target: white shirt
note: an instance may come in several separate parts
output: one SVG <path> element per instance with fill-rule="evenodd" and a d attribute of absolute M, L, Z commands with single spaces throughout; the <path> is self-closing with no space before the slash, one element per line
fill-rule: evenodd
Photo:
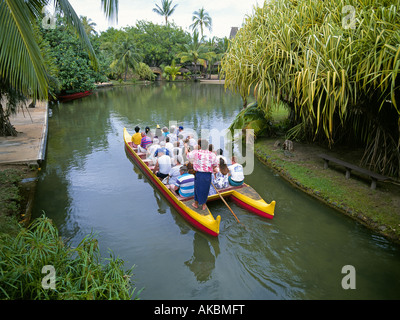
<path fill-rule="evenodd" d="M 180 169 L 182 165 L 180 164 L 171 168 L 170 172 L 169 173 L 170 178 L 169 179 L 168 184 L 172 184 L 172 185 L 176 183 L 177 178 L 181 175 L 180 173 Z"/>
<path fill-rule="evenodd" d="M 165 148 L 169 150 L 170 156 L 172 156 L 173 149 L 174 147 L 172 143 L 171 142 L 167 142 L 165 145 Z"/>
<path fill-rule="evenodd" d="M 171 159 L 170 157 L 166 155 L 163 155 L 157 158 L 157 159 L 159 166 L 159 172 L 163 174 L 169 174 L 170 171 L 172 166 L 171 163 Z"/>
<path fill-rule="evenodd" d="M 231 174 L 231 179 L 236 182 L 240 182 L 244 180 L 244 176 L 243 169 L 242 165 L 236 163 L 234 164 L 229 166 L 228 168 Z"/>

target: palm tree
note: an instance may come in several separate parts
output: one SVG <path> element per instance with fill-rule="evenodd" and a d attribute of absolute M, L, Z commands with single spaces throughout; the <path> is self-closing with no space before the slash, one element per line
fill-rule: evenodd
<path fill-rule="evenodd" d="M 115 59 L 112 63 L 110 67 L 115 70 L 124 70 L 125 76 L 125 82 L 127 79 L 127 75 L 129 68 L 134 70 L 137 66 L 140 61 L 141 57 L 140 53 L 139 53 L 135 43 L 130 37 L 126 37 L 126 39 L 120 43 L 116 49 L 115 54 Z"/>
<path fill-rule="evenodd" d="M 215 56 L 214 52 L 209 50 L 208 46 L 198 41 L 199 36 L 197 31 L 194 31 L 192 42 L 183 46 L 182 51 L 177 55 L 181 59 L 181 63 L 190 62 L 194 64 L 195 70 L 195 78 L 196 80 L 197 69 L 197 65 L 200 64 L 207 68 L 207 61 L 211 60 Z"/>
<path fill-rule="evenodd" d="M 94 27 L 97 25 L 92 19 L 86 17 L 88 16 L 80 16 L 81 21 L 86 33 L 89 37 L 97 34 L 97 32 Z"/>
<path fill-rule="evenodd" d="M 193 14 L 192 21 L 195 21 L 190 26 L 191 30 L 200 29 L 201 35 L 201 39 L 203 39 L 203 31 L 204 27 L 208 28 L 211 33 L 212 27 L 212 19 L 203 7 L 197 11 L 194 11 Z"/>
<path fill-rule="evenodd" d="M 164 69 L 164 72 L 166 76 L 167 80 L 169 80 L 171 76 L 171 79 L 173 81 L 175 81 L 176 77 L 176 76 L 181 74 L 179 66 L 176 66 L 175 60 L 172 60 L 172 62 L 170 66 L 166 66 Z"/>
<path fill-rule="evenodd" d="M 58 12 L 63 13 L 66 22 L 74 28 L 82 43 L 87 50 L 94 67 L 98 66 L 97 60 L 93 49 L 83 26 L 79 18 L 68 0 L 1 0 L 0 5 L 0 80 L 1 85 L 0 96 L 0 101 L 2 101 L 2 96 L 9 96 L 12 91 L 33 99 L 48 99 L 49 78 L 47 74 L 44 61 L 34 31 L 39 21 L 43 20 L 42 10 L 53 1 Z M 118 0 L 101 0 L 104 12 L 111 19 L 117 16 L 118 9 Z M 10 102 L 5 113 L 1 104 L 0 109 L 1 114 L 6 114 L 16 112 L 16 103 L 10 105 Z M 10 120 L 6 117 L 1 117 L 0 125 Z"/>
<path fill-rule="evenodd" d="M 156 8 L 153 8 L 153 12 L 155 12 L 159 14 L 160 15 L 165 17 L 165 23 L 167 26 L 168 22 L 168 17 L 172 15 L 174 13 L 175 9 L 177 6 L 177 4 L 175 5 L 171 8 L 172 2 L 172 0 L 168 1 L 169 0 L 161 0 L 161 8 L 160 6 L 156 4 Z"/>

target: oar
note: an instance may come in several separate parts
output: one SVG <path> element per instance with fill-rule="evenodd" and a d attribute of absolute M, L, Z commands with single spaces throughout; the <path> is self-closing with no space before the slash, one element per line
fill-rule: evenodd
<path fill-rule="evenodd" d="M 212 182 L 211 183 L 211 184 L 214 188 L 217 193 L 220 197 L 231 212 L 234 216 L 238 222 L 239 223 L 243 225 L 239 220 L 233 211 L 227 203 L 223 197 L 219 192 Z"/>

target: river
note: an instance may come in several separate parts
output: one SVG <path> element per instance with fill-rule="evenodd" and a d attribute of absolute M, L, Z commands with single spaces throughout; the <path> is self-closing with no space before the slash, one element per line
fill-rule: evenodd
<path fill-rule="evenodd" d="M 190 226 L 153 186 L 127 156 L 124 149 L 123 127 L 132 133 L 135 126 L 165 126 L 172 119 L 187 128 L 224 130 L 243 106 L 240 97 L 224 90 L 222 85 L 196 83 L 156 84 L 103 88 L 87 98 L 52 106 L 52 116 L 49 120 L 49 133 L 46 158 L 39 177 L 33 210 L 33 218 L 44 213 L 54 221 L 64 239 L 74 246 L 92 231 L 96 234 L 103 257 L 108 258 L 111 251 L 125 261 L 127 268 L 136 264 L 133 279 L 138 290 L 142 288 L 141 299 L 242 299 L 247 300 L 272 299 L 400 299 L 400 248 L 379 235 L 294 188 L 256 159 L 252 173 L 245 180 L 268 202 L 276 200 L 275 216 L 272 220 L 260 218 L 229 202 L 231 207 L 245 227 L 238 223 L 222 201 L 216 201 L 208 205 L 214 216 L 221 215 L 220 235 L 216 238 L 203 234 Z M 343 289 L 342 279 L 355 275 L 347 283 L 354 283 L 356 289 Z M 354 267 L 353 274 L 342 272 L 342 268 L 349 265 Z"/>

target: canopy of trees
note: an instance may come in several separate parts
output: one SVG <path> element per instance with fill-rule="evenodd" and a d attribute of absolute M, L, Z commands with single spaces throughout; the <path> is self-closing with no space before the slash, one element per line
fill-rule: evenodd
<path fill-rule="evenodd" d="M 399 89 L 400 81 L 397 77 L 400 64 L 400 1 L 371 0 L 367 1 L 355 0 L 344 3 L 340 0 L 327 1 L 309 0 L 271 0 L 255 10 L 254 14 L 248 18 L 232 42 L 229 50 L 221 64 L 226 76 L 226 86 L 240 93 L 244 99 L 250 94 L 254 94 L 258 103 L 258 107 L 267 113 L 272 100 L 285 102 L 291 110 L 291 124 L 290 137 L 322 142 L 330 146 L 341 143 L 365 146 L 363 162 L 377 171 L 399 177 L 400 159 L 400 98 Z"/>

